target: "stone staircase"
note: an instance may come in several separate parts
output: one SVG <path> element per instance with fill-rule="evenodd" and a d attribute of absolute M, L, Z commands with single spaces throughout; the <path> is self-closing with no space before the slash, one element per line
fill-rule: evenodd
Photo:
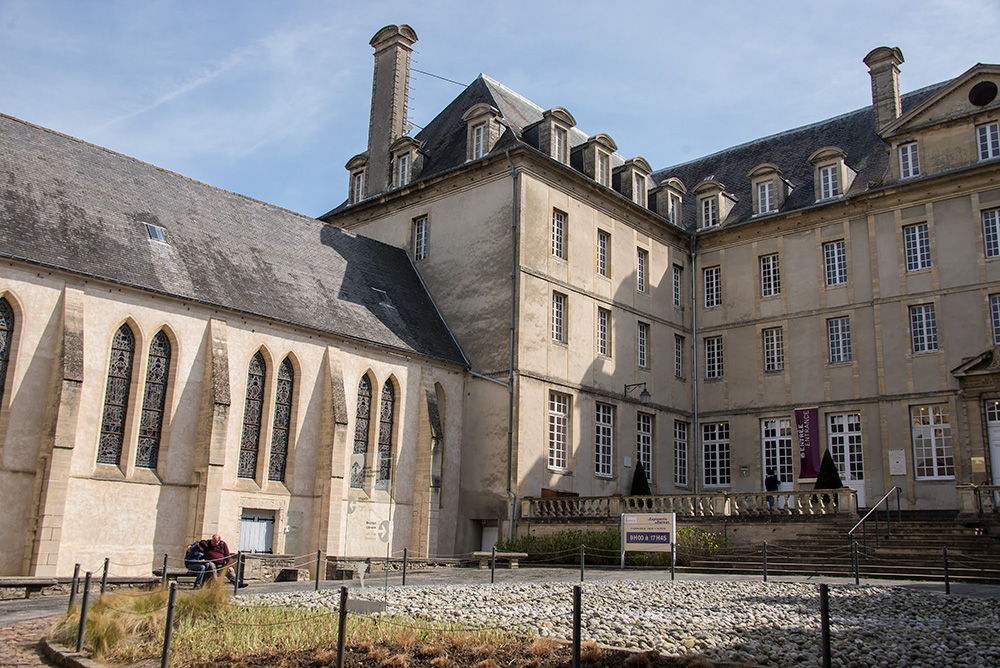
<path fill-rule="evenodd" d="M 960 522 L 954 514 L 902 512 L 901 522 L 893 510 L 888 537 L 885 513 L 879 513 L 878 537 L 872 519 L 867 525 L 867 541 L 861 527 L 856 530 L 859 578 L 943 581 L 945 572 L 945 548 L 947 548 L 948 578 L 955 581 L 1000 585 L 1000 537 L 985 530 L 981 524 Z M 796 575 L 854 576 L 852 549 L 843 523 L 797 527 L 793 533 L 787 533 L 767 542 L 767 576 Z M 734 548 L 728 553 L 694 561 L 679 570 L 704 573 L 757 574 L 763 576 L 764 545 L 758 544 L 750 548 Z"/>

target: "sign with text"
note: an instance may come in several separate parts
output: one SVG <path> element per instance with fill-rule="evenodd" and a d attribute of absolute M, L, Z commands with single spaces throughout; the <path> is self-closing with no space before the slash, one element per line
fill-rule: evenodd
<path fill-rule="evenodd" d="M 672 552 L 675 539 L 676 515 L 672 513 L 644 513 L 640 514 L 623 514 L 621 520 L 622 552 L 629 551 L 647 551 Z"/>
<path fill-rule="evenodd" d="M 818 408 L 811 408 L 807 409 L 798 409 L 794 411 L 798 437 L 800 464 L 799 478 L 816 478 L 819 472 L 821 456 L 820 452 L 818 416 Z"/>

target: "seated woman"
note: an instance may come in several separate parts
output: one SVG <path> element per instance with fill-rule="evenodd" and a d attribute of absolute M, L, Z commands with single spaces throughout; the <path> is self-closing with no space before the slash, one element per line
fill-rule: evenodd
<path fill-rule="evenodd" d="M 199 589 L 202 585 L 208 572 L 214 573 L 212 565 L 205 557 L 205 550 L 208 542 L 203 540 L 192 543 L 188 548 L 185 554 L 184 563 L 189 572 L 196 574 L 196 578 L 193 589 Z"/>

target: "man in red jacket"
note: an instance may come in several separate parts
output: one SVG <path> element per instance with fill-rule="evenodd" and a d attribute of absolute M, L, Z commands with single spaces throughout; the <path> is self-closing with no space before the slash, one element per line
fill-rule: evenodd
<path fill-rule="evenodd" d="M 225 576 L 230 583 L 235 582 L 235 576 L 232 569 L 229 565 L 233 559 L 227 545 L 218 534 L 214 534 L 209 542 L 209 545 L 204 554 L 205 559 L 211 563 L 215 569 L 216 574 L 220 572 L 224 572 Z M 245 587 L 247 583 L 241 582 L 239 587 Z"/>

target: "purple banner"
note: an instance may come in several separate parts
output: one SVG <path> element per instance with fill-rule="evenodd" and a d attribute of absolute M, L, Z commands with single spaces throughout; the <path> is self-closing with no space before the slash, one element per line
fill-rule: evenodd
<path fill-rule="evenodd" d="M 818 420 L 818 407 L 808 409 L 795 409 L 795 416 L 799 448 L 800 466 L 799 478 L 816 478 L 819 472 L 821 456 L 820 451 Z"/>

